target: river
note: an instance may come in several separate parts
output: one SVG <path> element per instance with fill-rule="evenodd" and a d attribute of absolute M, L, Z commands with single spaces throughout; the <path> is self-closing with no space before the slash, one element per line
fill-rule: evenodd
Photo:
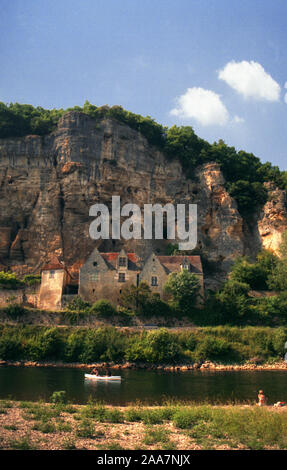
<path fill-rule="evenodd" d="M 122 381 L 118 383 L 92 383 L 84 378 L 85 371 L 81 369 L 44 367 L 5 367 L 0 367 L 0 398 L 9 398 L 17 400 L 27 400 L 35 401 L 41 399 L 47 402 L 54 391 L 65 390 L 69 401 L 73 403 L 84 404 L 91 398 L 108 404 L 119 405 L 125 405 L 138 400 L 150 404 L 159 404 L 171 399 L 197 402 L 208 401 L 211 403 L 248 402 L 257 400 L 258 389 L 262 389 L 268 398 L 268 403 L 272 404 L 278 401 L 287 401 L 287 371 L 197 371 L 179 372 L 145 371 L 124 370 L 116 373 L 122 375 Z"/>

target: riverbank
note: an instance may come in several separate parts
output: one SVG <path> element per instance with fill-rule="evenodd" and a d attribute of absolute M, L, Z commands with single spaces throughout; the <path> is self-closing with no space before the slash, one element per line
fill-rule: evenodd
<path fill-rule="evenodd" d="M 287 449 L 287 407 L 279 408 L 270 407 L 260 408 L 254 405 L 221 406 L 169 404 L 158 407 L 146 407 L 137 404 L 125 407 L 104 406 L 96 403 L 81 405 L 22 402 L 0 400 L 0 449 L 5 450 L 9 449 L 26 450 L 84 450 L 142 450 L 146 449 L 153 450 L 204 450 L 208 449 L 223 450 L 231 450 Z"/>
<path fill-rule="evenodd" d="M 89 364 L 108 363 L 117 367 L 144 368 L 166 370 L 174 369 L 187 370 L 202 368 L 210 369 L 229 370 L 253 369 L 267 365 L 272 369 L 285 367 L 283 359 L 285 352 L 285 345 L 287 338 L 287 329 L 283 328 L 257 327 L 231 327 L 227 326 L 213 327 L 204 327 L 175 331 L 170 331 L 164 328 L 148 331 L 121 330 L 113 327 L 94 328 L 68 327 L 63 328 L 25 325 L 0 325 L 0 360 L 43 364 L 57 362 L 61 362 L 65 364 Z"/>
<path fill-rule="evenodd" d="M 287 363 L 283 360 L 278 362 L 262 364 L 251 363 L 241 364 L 220 364 L 208 361 L 201 363 L 178 365 L 161 365 L 142 363 L 133 363 L 127 362 L 122 364 L 118 364 L 106 362 L 98 362 L 90 364 L 84 363 L 68 363 L 60 361 L 43 362 L 33 361 L 8 361 L 0 360 L 0 366 L 25 367 L 38 367 L 71 368 L 87 370 L 92 370 L 93 368 L 104 369 L 109 369 L 118 371 L 123 370 L 149 370 L 171 372 L 186 372 L 194 370 L 225 371 L 230 371 L 255 370 L 262 371 L 281 370 L 287 370 Z"/>

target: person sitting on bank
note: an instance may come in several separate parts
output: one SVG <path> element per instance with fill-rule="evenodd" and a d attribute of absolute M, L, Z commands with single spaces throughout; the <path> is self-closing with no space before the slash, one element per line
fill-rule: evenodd
<path fill-rule="evenodd" d="M 258 405 L 261 406 L 265 406 L 267 401 L 265 395 L 263 394 L 263 390 L 259 390 L 258 397 Z"/>

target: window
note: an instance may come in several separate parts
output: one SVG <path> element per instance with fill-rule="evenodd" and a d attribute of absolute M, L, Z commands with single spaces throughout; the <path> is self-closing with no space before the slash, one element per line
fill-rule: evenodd
<path fill-rule="evenodd" d="M 90 281 L 97 281 L 99 278 L 98 273 L 94 273 L 90 275 L 89 278 Z"/>
<path fill-rule="evenodd" d="M 151 285 L 153 286 L 157 286 L 158 285 L 157 278 L 156 276 L 152 276 L 151 281 Z"/>
<path fill-rule="evenodd" d="M 55 271 L 53 270 L 51 270 L 49 274 L 49 278 L 54 278 Z"/>
<path fill-rule="evenodd" d="M 126 258 L 124 257 L 119 257 L 119 266 L 121 266 L 125 267 L 126 265 Z"/>
<path fill-rule="evenodd" d="M 93 262 L 93 266 L 95 266 L 96 267 L 98 263 L 95 261 Z"/>
<path fill-rule="evenodd" d="M 118 282 L 125 282 L 125 273 L 119 273 L 118 278 Z"/>
<path fill-rule="evenodd" d="M 182 267 L 182 269 L 188 270 L 189 272 L 189 264 L 183 264 Z"/>

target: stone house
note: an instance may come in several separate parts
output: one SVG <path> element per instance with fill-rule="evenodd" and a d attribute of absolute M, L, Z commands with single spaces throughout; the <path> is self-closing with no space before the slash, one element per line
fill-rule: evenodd
<path fill-rule="evenodd" d="M 41 283 L 39 295 L 38 307 L 44 309 L 52 309 L 59 310 L 62 306 L 62 298 L 69 290 L 73 292 L 73 276 L 69 272 L 65 266 L 59 260 L 55 255 L 50 262 L 42 267 L 41 272 Z"/>
<path fill-rule="evenodd" d="M 140 272 L 141 272 L 140 261 L 135 253 L 126 253 L 125 250 L 121 250 L 120 253 L 100 253 L 96 247 L 80 270 L 79 281 L 79 294 L 83 299 L 92 303 L 100 299 L 106 299 L 116 304 L 119 300 L 122 288 L 131 285 L 138 285 Z"/>
<path fill-rule="evenodd" d="M 145 262 L 142 262 L 135 253 L 126 253 L 124 249 L 119 253 L 100 253 L 96 248 L 80 270 L 79 283 L 79 295 L 85 300 L 91 302 L 104 298 L 116 304 L 118 303 L 122 289 L 132 285 L 138 286 L 139 282 L 144 281 L 150 286 L 152 292 L 157 293 L 163 298 L 165 297 L 163 290 L 164 285 L 171 273 L 179 273 L 183 268 L 197 275 L 200 283 L 200 294 L 203 298 L 204 290 L 204 284 L 201 260 L 200 256 L 159 256 L 152 253 Z"/>
<path fill-rule="evenodd" d="M 78 293 L 83 300 L 93 303 L 101 299 L 105 299 L 117 305 L 123 288 L 133 285 L 138 286 L 140 281 L 145 281 L 150 287 L 152 292 L 156 293 L 165 298 L 163 287 L 171 273 L 179 273 L 183 268 L 197 275 L 200 283 L 200 294 L 203 298 L 204 290 L 204 284 L 201 260 L 200 256 L 159 256 L 153 253 L 144 262 L 134 253 L 127 253 L 123 248 L 120 252 L 100 253 L 96 247 L 79 270 L 79 278 L 69 270 L 55 257 L 41 269 L 41 284 L 39 298 L 39 307 L 45 309 L 59 309 L 64 305 L 67 294 L 74 294 Z"/>
<path fill-rule="evenodd" d="M 198 276 L 200 287 L 199 295 L 203 298 L 204 292 L 204 283 L 202 265 L 200 256 L 188 256 L 184 255 L 170 256 L 159 256 L 152 253 L 147 259 L 143 266 L 142 270 L 139 277 L 140 281 L 144 281 L 147 282 L 153 292 L 159 294 L 161 298 L 165 299 L 166 297 L 163 290 L 164 285 L 171 273 L 178 273 L 185 269 L 189 272 Z"/>

